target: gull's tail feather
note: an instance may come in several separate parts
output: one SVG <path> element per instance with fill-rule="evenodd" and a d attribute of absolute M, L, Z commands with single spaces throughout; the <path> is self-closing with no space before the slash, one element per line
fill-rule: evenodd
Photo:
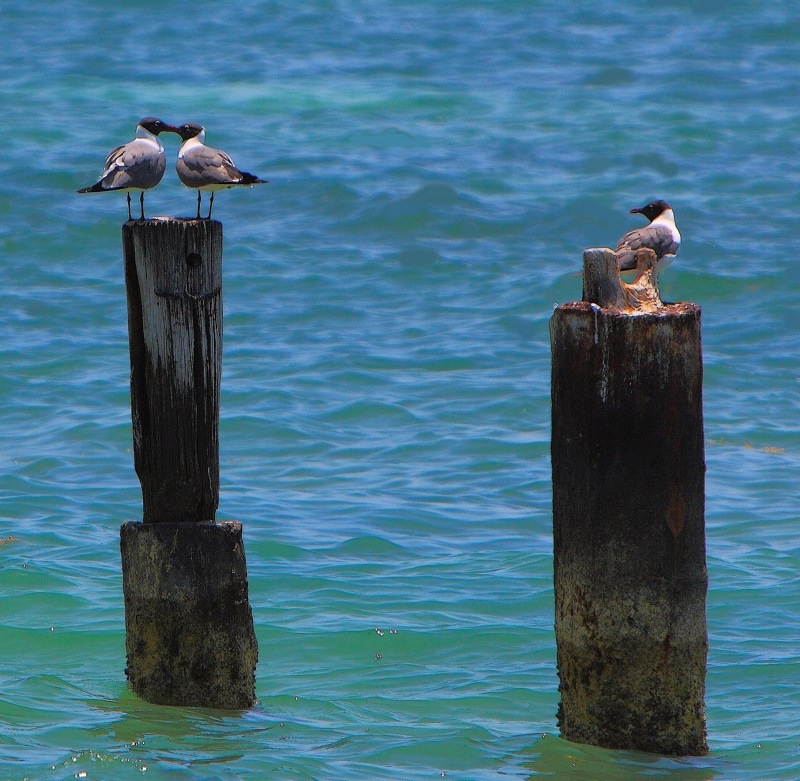
<path fill-rule="evenodd" d="M 632 270 L 636 268 L 635 252 L 631 250 L 624 250 L 615 252 L 617 258 L 619 270 L 624 271 Z"/>

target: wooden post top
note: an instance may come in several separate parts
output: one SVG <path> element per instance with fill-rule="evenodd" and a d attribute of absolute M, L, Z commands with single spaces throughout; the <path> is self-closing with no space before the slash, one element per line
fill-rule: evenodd
<path fill-rule="evenodd" d="M 218 440 L 222 342 L 222 223 L 213 220 L 161 218 L 128 222 L 122 228 L 125 263 L 131 367 L 131 394 L 135 468 L 142 485 L 144 522 L 210 521 L 214 519 L 219 497 L 219 463 Z"/>
<path fill-rule="evenodd" d="M 659 293 L 657 271 L 657 256 L 653 250 L 646 248 L 637 250 L 635 256 L 636 262 L 635 279 L 630 283 L 623 282 L 620 276 L 616 254 L 609 248 L 591 248 L 585 250 L 583 254 L 584 267 L 583 274 L 583 301 L 608 309 L 615 309 L 629 314 L 654 313 L 664 308 Z"/>
<path fill-rule="evenodd" d="M 155 216 L 157 217 L 148 218 L 144 220 L 138 219 L 126 220 L 124 225 L 137 225 L 160 224 L 173 222 L 186 223 L 204 223 L 209 224 L 213 223 L 222 224 L 220 220 L 203 218 L 189 218 L 169 216 Z"/>
<path fill-rule="evenodd" d="M 198 298 L 216 294 L 222 287 L 222 259 L 223 228 L 221 222 L 214 220 L 160 217 L 141 221 L 129 221 L 123 224 L 123 243 L 130 246 L 132 255 L 140 258 L 139 274 L 152 276 L 151 283 L 140 278 L 140 285 L 153 290 L 157 296 L 166 296 Z"/>

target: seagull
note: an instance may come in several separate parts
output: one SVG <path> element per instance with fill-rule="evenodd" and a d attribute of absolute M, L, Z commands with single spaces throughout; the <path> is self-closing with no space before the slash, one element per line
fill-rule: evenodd
<path fill-rule="evenodd" d="M 127 193 L 128 219 L 131 220 L 131 191 L 140 191 L 141 220 L 145 220 L 143 206 L 144 190 L 155 187 L 163 176 L 166 165 L 165 150 L 158 136 L 162 132 L 177 132 L 177 128 L 167 124 L 154 117 L 144 117 L 137 125 L 135 139 L 112 150 L 106 158 L 104 171 L 100 178 L 94 185 L 78 190 L 79 193 L 118 191 Z"/>
<path fill-rule="evenodd" d="M 207 220 L 211 218 L 215 191 L 241 186 L 251 187 L 255 184 L 268 183 L 253 174 L 238 169 L 226 152 L 204 145 L 205 128 L 198 124 L 189 122 L 175 129 L 183 141 L 176 164 L 176 170 L 181 181 L 185 186 L 197 189 L 197 219 L 200 219 L 201 192 L 212 192 Z"/>
<path fill-rule="evenodd" d="M 630 209 L 631 214 L 642 213 L 649 221 L 649 225 L 626 233 L 619 241 L 616 251 L 620 271 L 632 270 L 636 268 L 635 253 L 638 248 L 650 248 L 655 252 L 658 260 L 657 266 L 659 270 L 669 266 L 680 248 L 681 236 L 675 224 L 674 212 L 665 200 L 655 200 L 643 207 Z"/>

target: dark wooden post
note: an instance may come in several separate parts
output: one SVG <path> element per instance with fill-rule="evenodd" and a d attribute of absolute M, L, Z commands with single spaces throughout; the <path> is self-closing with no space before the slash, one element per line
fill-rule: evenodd
<path fill-rule="evenodd" d="M 131 396 L 135 468 L 143 489 L 143 522 L 122 524 L 121 545 L 126 622 L 127 677 L 135 693 L 153 703 L 244 709 L 254 704 L 257 648 L 249 602 L 241 523 L 214 521 L 219 497 L 219 451 L 218 440 L 222 339 L 222 225 L 218 221 L 162 219 L 126 222 L 122 227 L 131 361 Z"/>
<path fill-rule="evenodd" d="M 564 739 L 606 747 L 647 751 L 667 755 L 699 755 L 707 752 L 704 702 L 707 644 L 705 601 L 707 586 L 704 522 L 704 459 L 700 309 L 694 304 L 661 304 L 655 286 L 654 254 L 642 251 L 638 278 L 630 286 L 620 282 L 613 252 L 601 248 L 584 253 L 584 301 L 558 306 L 551 319 L 552 377 L 552 440 L 555 618 L 560 689 L 559 725 Z"/>

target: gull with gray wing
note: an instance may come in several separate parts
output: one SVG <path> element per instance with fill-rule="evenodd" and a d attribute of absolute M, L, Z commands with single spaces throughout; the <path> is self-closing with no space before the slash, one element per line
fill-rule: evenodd
<path fill-rule="evenodd" d="M 158 136 L 162 132 L 177 132 L 177 128 L 167 124 L 154 117 L 145 117 L 137 125 L 135 139 L 112 150 L 106 158 L 104 170 L 99 180 L 92 186 L 80 189 L 77 193 L 112 192 L 123 192 L 127 194 L 128 217 L 131 221 L 131 191 L 140 191 L 141 220 L 144 220 L 144 191 L 155 187 L 163 176 L 166 165 L 165 150 Z"/>
<path fill-rule="evenodd" d="M 656 200 L 643 207 L 630 209 L 631 214 L 641 213 L 649 220 L 649 225 L 628 232 L 620 239 L 616 251 L 620 271 L 636 269 L 635 252 L 641 248 L 651 248 L 656 254 L 658 263 L 657 268 L 661 270 L 670 264 L 680 248 L 681 236 L 676 226 L 674 212 L 665 200 Z"/>
<path fill-rule="evenodd" d="M 197 203 L 197 219 L 201 219 L 200 210 L 202 192 L 212 192 L 207 220 L 211 218 L 215 191 L 241 186 L 251 187 L 256 184 L 268 183 L 253 174 L 238 169 L 229 156 L 223 151 L 204 145 L 205 128 L 195 123 L 186 123 L 176 129 L 183 141 L 176 164 L 176 168 L 179 178 L 184 185 L 198 190 Z"/>

